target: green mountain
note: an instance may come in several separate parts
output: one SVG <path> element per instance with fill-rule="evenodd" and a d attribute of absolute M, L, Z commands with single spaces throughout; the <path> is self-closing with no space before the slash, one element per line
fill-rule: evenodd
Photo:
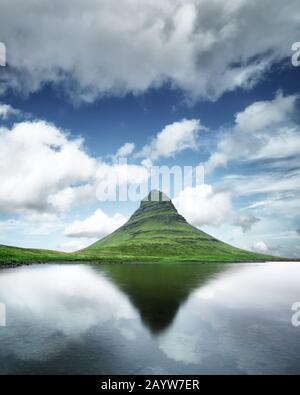
<path fill-rule="evenodd" d="M 281 260 L 269 255 L 258 254 L 233 247 L 211 236 L 189 224 L 177 211 L 170 199 L 160 191 L 152 191 L 141 203 L 139 207 L 131 217 L 127 223 L 108 236 L 102 239 L 85 249 L 74 253 L 65 253 L 54 251 L 18 248 L 0 245 L 0 264 L 9 263 L 43 262 L 58 261 L 83 261 L 114 262 L 231 262 Z"/>
<path fill-rule="evenodd" d="M 143 199 L 138 209 L 131 217 L 127 223 L 108 236 L 98 241 L 80 252 L 86 254 L 90 254 L 95 256 L 112 257 L 126 261 L 181 262 L 191 261 L 200 262 L 217 262 L 258 261 L 274 259 L 274 257 L 250 252 L 236 248 L 222 242 L 189 224 L 184 217 L 179 214 L 171 201 L 166 195 L 161 192 L 153 190 L 147 197 Z"/>

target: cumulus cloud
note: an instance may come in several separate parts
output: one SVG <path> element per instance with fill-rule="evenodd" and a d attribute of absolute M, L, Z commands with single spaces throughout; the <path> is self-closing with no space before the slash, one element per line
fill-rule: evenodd
<path fill-rule="evenodd" d="M 232 212 L 232 207 L 230 194 L 227 192 L 215 192 L 211 185 L 204 184 L 193 188 L 188 187 L 181 191 L 177 197 L 173 201 L 179 212 L 191 223 L 196 226 L 211 225 L 218 226 L 227 221 Z"/>
<path fill-rule="evenodd" d="M 130 191 L 133 199 L 136 194 L 136 188 L 144 188 L 147 184 L 151 173 L 152 161 L 148 158 L 143 160 L 141 164 L 128 163 L 126 159 L 119 157 L 134 151 L 134 143 L 127 143 L 121 147 L 111 163 L 105 161 L 100 158 L 94 158 L 85 150 L 83 138 L 75 138 L 49 123 L 40 120 L 18 122 L 10 128 L 4 127 L 0 128 L 0 212 L 35 213 L 62 213 L 67 211 L 76 204 L 117 199 L 117 194 L 121 189 Z M 149 146 L 145 146 L 143 150 L 149 149 L 150 158 L 168 157 L 188 148 L 194 148 L 201 123 L 197 120 L 184 120 L 166 126 L 156 137 Z"/>
<path fill-rule="evenodd" d="M 249 106 L 243 111 L 236 114 L 236 128 L 243 133 L 255 133 L 258 131 L 262 131 L 266 128 L 279 124 L 288 120 L 294 110 L 295 102 L 297 98 L 295 95 L 285 96 L 279 91 L 274 99 L 269 101 L 263 101 L 255 102 Z"/>
<path fill-rule="evenodd" d="M 118 187 L 125 185 L 138 185 L 146 182 L 149 176 L 149 169 L 143 165 L 136 165 L 121 161 L 111 164 L 94 158 L 86 152 L 82 138 L 73 138 L 69 135 L 55 126 L 44 121 L 36 120 L 16 123 L 11 129 L 4 127 L 0 128 L 0 212 L 34 213 L 57 212 L 64 212 L 70 209 L 73 205 L 101 200 L 103 196 L 115 196 Z M 125 145 L 118 152 L 122 154 L 128 153 L 135 148 L 133 144 Z"/>
<path fill-rule="evenodd" d="M 87 155 L 83 148 L 81 139 L 73 139 L 54 126 L 43 121 L 35 121 L 31 122 L 22 122 L 14 125 L 12 129 L 0 128 L 0 211 L 7 211 L 29 210 L 42 211 L 54 205 L 63 206 L 62 199 L 55 198 L 56 194 L 65 188 L 88 180 L 94 174 L 96 164 L 95 160 Z"/>
<path fill-rule="evenodd" d="M 110 217 L 100 209 L 98 209 L 89 217 L 83 220 L 77 220 L 72 223 L 66 227 L 65 232 L 65 236 L 72 237 L 87 237 L 91 238 L 93 237 L 97 238 L 101 238 L 111 233 L 124 224 L 128 219 L 121 214 L 117 213 Z"/>
<path fill-rule="evenodd" d="M 283 256 L 291 256 L 292 244 L 296 242 L 296 236 L 294 231 L 295 242 L 291 233 L 285 240 L 285 245 L 275 248 L 274 243 L 267 235 L 273 233 L 275 229 L 293 228 L 299 214 L 300 176 L 299 165 L 300 143 L 300 130 L 295 120 L 298 96 L 294 95 L 285 96 L 279 91 L 273 100 L 255 102 L 244 110 L 236 115 L 234 127 L 221 137 L 216 150 L 211 156 L 205 167 L 208 172 L 219 166 L 225 166 L 232 162 L 236 169 L 241 166 L 237 174 L 227 174 L 218 184 L 218 188 L 229 190 L 236 199 L 242 198 L 250 203 L 243 210 L 238 212 L 238 217 L 234 219 L 233 224 L 241 226 L 245 233 L 250 227 L 255 226 L 256 233 L 261 229 L 261 236 L 268 244 L 269 251 L 279 253 Z M 248 235 L 247 239 L 251 238 L 255 249 L 257 234 Z M 273 221 L 274 216 L 280 216 L 281 224 Z M 253 245 L 243 241 L 244 246 Z M 259 244 L 257 248 L 265 248 Z M 246 169 L 246 174 L 243 174 L 243 169 Z"/>
<path fill-rule="evenodd" d="M 225 134 L 220 140 L 215 151 L 210 157 L 206 164 L 206 171 L 211 171 L 220 166 L 225 166 L 229 161 L 240 159 L 246 160 L 273 159 L 283 158 L 298 155 L 300 152 L 300 137 L 299 128 L 292 119 L 295 111 L 298 96 L 294 95 L 285 96 L 279 91 L 273 100 L 255 102 L 236 115 L 233 129 Z"/>
<path fill-rule="evenodd" d="M 260 220 L 251 214 L 249 214 L 236 212 L 233 206 L 231 193 L 225 190 L 223 191 L 215 191 L 212 185 L 204 184 L 193 187 L 188 187 L 182 190 L 173 201 L 180 214 L 182 214 L 187 220 L 189 222 L 195 226 L 200 227 L 205 225 L 217 227 L 227 223 L 241 227 L 244 232 L 249 231 L 254 224 Z"/>
<path fill-rule="evenodd" d="M 45 0 L 37 9 L 35 0 L 20 1 L 16 0 L 1 4 L 1 16 L 0 37 L 6 43 L 8 67 L 2 73 L 2 91 L 11 88 L 26 93 L 36 91 L 46 83 L 53 83 L 64 88 L 73 99 L 91 101 L 104 94 L 120 95 L 130 92 L 141 93 L 152 87 L 158 87 L 167 82 L 185 92 L 191 97 L 218 98 L 225 92 L 239 87 L 248 88 L 254 85 L 272 64 L 290 55 L 291 44 L 299 34 L 299 0 L 276 0 L 252 1 L 238 0 L 230 2 L 205 0 L 166 0 L 162 2 L 151 0 L 124 0 L 120 2 L 89 0 L 82 2 L 71 3 L 65 0 Z"/>
<path fill-rule="evenodd" d="M 60 189 L 55 193 L 53 193 L 48 197 L 47 202 L 53 209 L 57 211 L 62 212 L 69 210 L 74 204 L 86 204 L 92 202 L 96 200 L 96 189 L 94 184 L 86 184 L 84 185 L 71 187 L 71 186 L 65 187 L 67 188 Z"/>
<path fill-rule="evenodd" d="M 151 160 L 156 160 L 161 157 L 167 158 L 173 156 L 177 153 L 189 148 L 194 150 L 197 146 L 197 139 L 198 133 L 202 127 L 200 125 L 200 121 L 196 119 L 187 120 L 186 118 L 182 120 L 168 125 L 160 132 L 157 135 L 151 142 L 151 143 L 144 146 L 138 156 L 144 157 Z"/>
<path fill-rule="evenodd" d="M 181 191 L 173 201 L 180 214 L 182 214 L 187 220 L 189 222 L 195 226 L 200 227 L 205 225 L 218 227 L 226 223 L 229 223 L 242 228 L 244 232 L 248 231 L 255 223 L 259 221 L 256 217 L 250 214 L 236 212 L 233 207 L 231 193 L 227 191 L 215 191 L 212 185 L 204 184 L 193 187 L 187 187 Z"/>

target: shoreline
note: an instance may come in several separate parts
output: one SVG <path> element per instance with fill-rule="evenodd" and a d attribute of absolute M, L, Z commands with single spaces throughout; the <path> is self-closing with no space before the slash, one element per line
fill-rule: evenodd
<path fill-rule="evenodd" d="M 107 261 L 85 260 L 74 260 L 70 261 L 66 260 L 50 261 L 39 261 L 23 262 L 17 263 L 19 262 L 0 263 L 0 271 L 6 269 L 14 269 L 27 266 L 41 265 L 80 264 L 105 265 L 111 265 L 120 264 L 124 265 L 145 264 L 166 264 L 170 265 L 175 264 L 197 264 L 201 265 L 216 264 L 240 264 L 259 263 L 257 264 L 266 263 L 276 263 L 280 262 L 291 263 L 300 263 L 300 259 L 277 259 L 273 260 L 263 260 L 259 261 L 255 260 L 239 261 L 191 261 L 176 261 L 172 262 L 154 261 Z"/>

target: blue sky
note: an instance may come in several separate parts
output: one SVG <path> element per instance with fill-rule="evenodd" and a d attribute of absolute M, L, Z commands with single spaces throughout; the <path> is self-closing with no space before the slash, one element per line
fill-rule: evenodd
<path fill-rule="evenodd" d="M 57 18 L 48 1 L 37 9 L 33 0 L 21 5 L 14 1 L 4 4 L 0 19 L 0 40 L 6 44 L 8 66 L 0 68 L 0 238 L 2 244 L 70 250 L 78 249 L 109 233 L 122 224 L 138 206 L 138 202 L 100 202 L 96 193 L 118 170 L 112 159 L 124 144 L 133 144 L 127 154 L 131 183 L 136 184 L 147 174 L 146 159 L 154 165 L 180 166 L 204 164 L 205 170 L 205 185 L 183 190 L 172 198 L 179 211 L 194 225 L 234 245 L 253 250 L 294 257 L 300 256 L 299 169 L 300 139 L 299 115 L 300 67 L 293 67 L 291 45 L 300 40 L 299 18 L 300 8 L 297 1 L 254 1 L 251 6 L 242 0 L 232 2 L 200 0 L 161 2 L 123 0 L 118 7 L 110 2 L 89 0 L 72 7 L 64 0 L 58 4 L 61 16 Z M 29 17 L 23 20 L 21 6 Z"/>

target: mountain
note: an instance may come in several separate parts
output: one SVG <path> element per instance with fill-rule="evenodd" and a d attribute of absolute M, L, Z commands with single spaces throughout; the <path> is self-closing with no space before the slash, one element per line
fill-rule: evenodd
<path fill-rule="evenodd" d="M 141 202 L 140 206 L 131 217 L 127 223 L 108 236 L 102 239 L 85 249 L 81 251 L 81 253 L 98 257 L 116 260 L 130 261 L 176 262 L 184 262 L 188 261 L 203 262 L 227 262 L 250 261 L 274 260 L 274 257 L 269 256 L 247 251 L 233 247 L 211 236 L 189 224 L 177 211 L 172 202 L 166 195 L 159 191 L 154 190 L 145 198 Z"/>
<path fill-rule="evenodd" d="M 122 262 L 152 262 L 156 263 L 163 262 L 234 262 L 257 261 L 284 260 L 280 258 L 247 251 L 233 247 L 211 236 L 189 224 L 177 211 L 172 202 L 166 195 L 159 191 L 154 190 L 145 198 L 141 202 L 140 206 L 131 217 L 127 223 L 108 236 L 98 241 L 87 248 L 73 253 L 67 253 L 45 250 L 29 249 L 5 246 L 0 245 L 0 264 L 20 264 L 30 262 L 75 261 Z"/>

